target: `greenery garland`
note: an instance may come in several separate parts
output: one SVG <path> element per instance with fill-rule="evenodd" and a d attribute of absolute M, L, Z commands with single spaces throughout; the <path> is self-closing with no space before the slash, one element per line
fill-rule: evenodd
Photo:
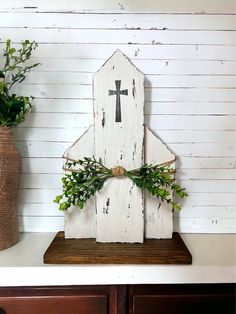
<path fill-rule="evenodd" d="M 84 159 L 75 161 L 71 160 L 67 160 L 64 169 L 68 172 L 62 177 L 63 187 L 63 194 L 57 196 L 54 201 L 59 204 L 59 209 L 65 211 L 72 205 L 76 206 L 82 209 L 84 206 L 87 200 L 102 188 L 105 181 L 111 177 L 124 175 L 132 180 L 136 186 L 151 193 L 152 195 L 157 197 L 159 201 L 163 201 L 173 205 L 174 209 L 180 210 L 181 206 L 173 200 L 172 195 L 173 191 L 178 197 L 183 198 L 187 196 L 184 188 L 177 184 L 173 178 L 175 170 L 169 166 L 170 162 L 159 165 L 151 165 L 145 164 L 138 169 L 126 171 L 124 168 L 119 166 L 115 168 L 109 169 L 102 164 L 101 160 L 97 161 L 94 157 L 92 158 L 84 157 Z"/>

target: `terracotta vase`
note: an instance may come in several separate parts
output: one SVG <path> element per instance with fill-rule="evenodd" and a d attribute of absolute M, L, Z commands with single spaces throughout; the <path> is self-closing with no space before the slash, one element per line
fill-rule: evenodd
<path fill-rule="evenodd" d="M 12 246 L 19 241 L 19 234 L 18 213 L 17 209 L 18 205 L 18 194 L 20 182 L 21 162 L 21 157 L 20 153 L 16 147 L 14 141 L 12 133 L 12 129 L 8 127 L 4 127 L 0 126 L 0 250 L 3 250 Z"/>

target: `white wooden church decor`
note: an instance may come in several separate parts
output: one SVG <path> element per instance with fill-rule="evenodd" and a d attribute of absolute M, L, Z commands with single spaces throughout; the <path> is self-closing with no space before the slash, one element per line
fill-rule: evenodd
<path fill-rule="evenodd" d="M 94 124 L 64 153 L 64 158 L 76 160 L 94 156 L 96 160 L 100 159 L 107 168 L 113 168 L 119 166 L 129 170 L 139 168 L 145 163 L 154 165 L 172 161 L 176 158 L 168 149 L 144 124 L 144 76 L 121 51 L 117 50 L 98 71 L 94 76 Z M 144 238 L 171 238 L 173 230 L 173 218 L 172 205 L 158 202 L 157 198 L 152 196 L 148 193 L 144 193 L 126 176 L 117 176 L 107 180 L 101 190 L 92 198 L 88 201 L 83 209 L 71 206 L 65 213 L 65 238 L 95 238 L 99 242 L 115 242 L 142 243 Z"/>

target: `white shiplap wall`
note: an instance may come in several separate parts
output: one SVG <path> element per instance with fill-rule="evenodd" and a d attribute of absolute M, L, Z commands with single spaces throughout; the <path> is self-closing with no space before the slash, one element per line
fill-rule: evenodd
<path fill-rule="evenodd" d="M 60 193 L 62 169 L 62 154 L 70 144 L 80 136 L 92 122 L 92 75 L 117 48 L 121 49 L 146 76 L 145 91 L 145 104 L 146 122 L 160 137 L 179 158 L 177 179 L 189 191 L 189 196 L 184 202 L 182 211 L 175 214 L 175 230 L 183 232 L 236 232 L 236 16 L 235 1 L 227 0 L 165 0 L 126 1 L 104 0 L 99 1 L 65 0 L 0 0 L 0 37 L 2 42 L 10 37 L 16 44 L 25 39 L 36 40 L 40 45 L 35 53 L 33 61 L 42 63 L 16 91 L 21 93 L 35 96 L 34 107 L 26 122 L 14 130 L 17 144 L 23 155 L 23 170 L 20 203 L 21 229 L 27 231 L 54 231 L 63 229 L 63 216 L 52 201 L 56 194 Z"/>

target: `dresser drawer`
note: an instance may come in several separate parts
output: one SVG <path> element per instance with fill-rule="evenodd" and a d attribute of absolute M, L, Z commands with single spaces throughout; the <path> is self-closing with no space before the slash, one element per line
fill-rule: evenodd
<path fill-rule="evenodd" d="M 41 313 L 50 314 L 79 314 L 77 313 L 86 314 L 107 314 L 109 306 L 109 294 L 106 288 L 99 288 L 95 289 L 90 287 L 90 290 L 82 287 L 78 288 L 62 289 L 56 288 L 52 289 L 48 288 L 45 289 L 41 288 L 16 288 L 6 289 L 0 292 L 0 314 L 43 314 Z"/>
<path fill-rule="evenodd" d="M 147 285 L 131 286 L 129 289 L 129 313 L 136 314 L 212 314 L 235 314 L 235 286 L 231 284 L 188 284 L 184 285 Z"/>

